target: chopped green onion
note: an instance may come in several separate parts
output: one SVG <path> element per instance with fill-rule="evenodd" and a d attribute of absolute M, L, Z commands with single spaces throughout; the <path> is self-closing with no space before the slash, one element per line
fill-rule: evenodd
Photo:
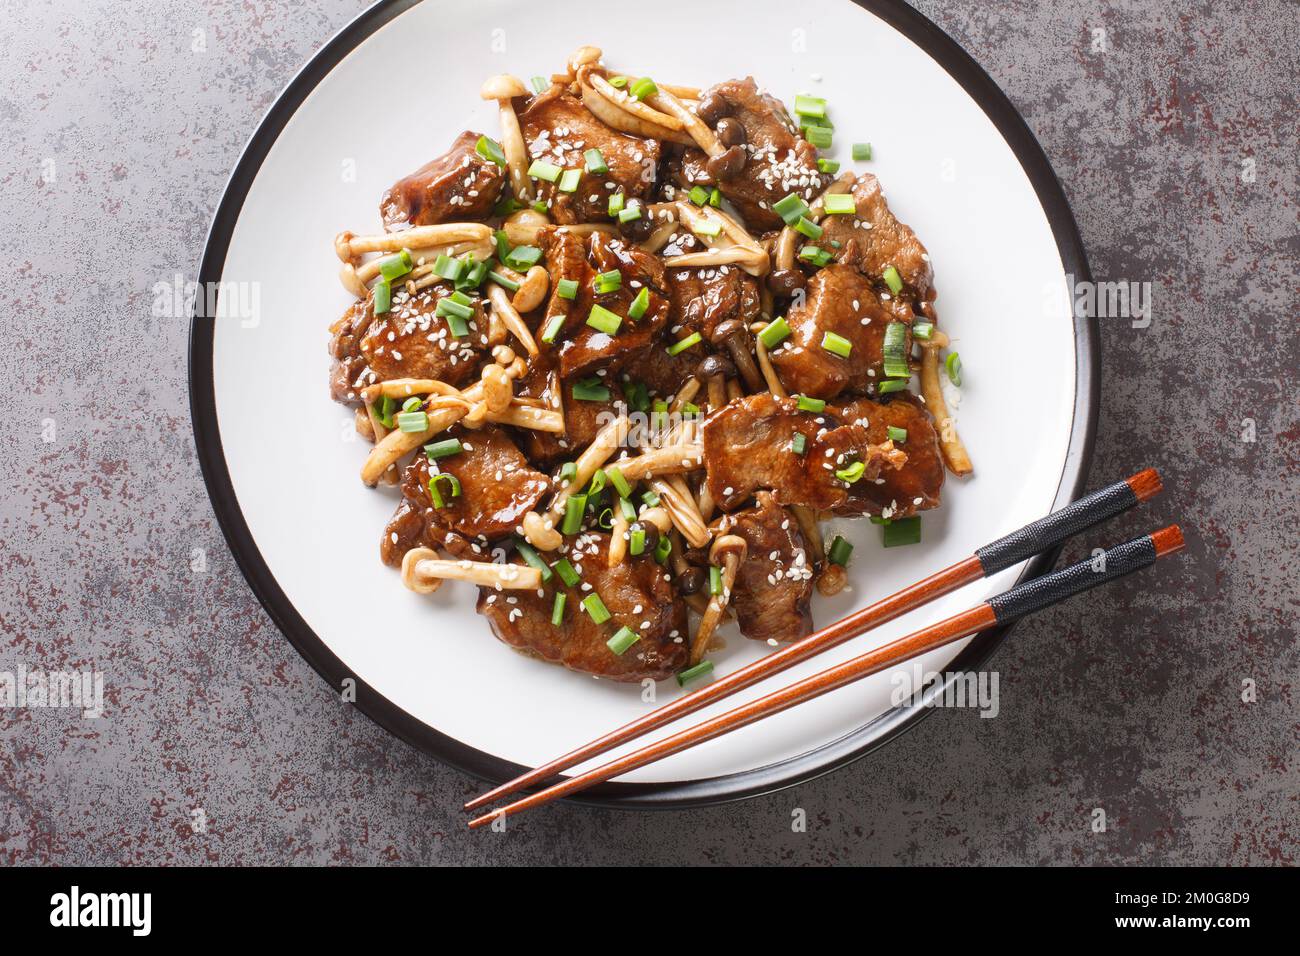
<path fill-rule="evenodd" d="M 551 621 L 553 626 L 557 626 L 561 624 L 567 598 L 567 594 L 563 592 L 557 592 L 554 599 Z"/>
<path fill-rule="evenodd" d="M 622 89 L 627 86 L 628 78 L 622 75 L 610 77 L 608 81 L 610 85 L 617 89 Z"/>
<path fill-rule="evenodd" d="M 522 245 L 511 250 L 504 260 L 506 264 L 517 271 L 525 272 L 540 260 L 542 253 L 541 249 L 533 246 Z"/>
<path fill-rule="evenodd" d="M 646 384 L 639 382 L 631 382 L 624 386 L 623 391 L 629 406 L 633 411 L 644 412 L 650 408 L 650 400 Z"/>
<path fill-rule="evenodd" d="M 539 200 L 532 203 L 531 208 L 538 213 L 546 214 L 549 210 L 550 206 L 548 201 L 544 200 Z"/>
<path fill-rule="evenodd" d="M 722 196 L 720 191 L 717 187 L 711 188 L 709 199 L 709 206 L 720 209 Z"/>
<path fill-rule="evenodd" d="M 643 285 L 629 307 L 628 312 L 628 317 L 634 320 L 639 320 L 644 316 L 649 306 L 649 288 Z"/>
<path fill-rule="evenodd" d="M 900 293 L 903 288 L 903 281 L 897 269 L 893 265 L 889 265 L 882 273 L 882 277 L 891 292 L 896 295 Z"/>
<path fill-rule="evenodd" d="M 791 193 L 772 205 L 772 210 L 780 216 L 787 225 L 793 226 L 810 211 L 808 207 L 801 197 L 794 193 Z"/>
<path fill-rule="evenodd" d="M 795 111 L 797 115 L 824 118 L 826 114 L 826 99 L 803 94 L 797 94 L 795 101 Z"/>
<path fill-rule="evenodd" d="M 879 383 L 878 388 L 878 393 L 883 395 L 906 390 L 909 384 L 907 379 L 898 378 L 884 381 Z"/>
<path fill-rule="evenodd" d="M 600 624 L 609 620 L 611 616 L 610 613 L 597 593 L 593 592 L 583 599 L 582 605 L 589 615 L 593 623 Z"/>
<path fill-rule="evenodd" d="M 835 476 L 845 482 L 851 484 L 855 483 L 861 479 L 865 473 L 866 467 L 865 463 L 858 461 L 843 469 L 839 469 L 835 471 Z"/>
<path fill-rule="evenodd" d="M 961 371 L 962 369 L 961 361 L 957 352 L 950 352 L 945 361 L 945 367 L 949 378 L 953 385 L 960 386 L 962 381 Z"/>
<path fill-rule="evenodd" d="M 494 233 L 494 241 L 498 258 L 504 261 L 509 254 L 512 247 L 508 234 L 503 230 L 496 230 Z"/>
<path fill-rule="evenodd" d="M 637 100 L 642 101 L 659 91 L 653 80 L 647 77 L 643 77 L 631 85 L 628 92 Z"/>
<path fill-rule="evenodd" d="M 622 317 L 599 305 L 593 305 L 585 324 L 611 336 L 617 335 L 622 322 Z"/>
<path fill-rule="evenodd" d="M 472 255 L 469 255 L 470 268 L 465 273 L 455 284 L 457 291 L 470 290 L 476 290 L 482 283 L 488 274 L 488 261 L 474 262 Z"/>
<path fill-rule="evenodd" d="M 820 346 L 827 351 L 845 358 L 848 358 L 852 350 L 852 342 L 845 338 L 833 332 L 825 332 Z"/>
<path fill-rule="evenodd" d="M 580 531 L 583 517 L 586 507 L 587 500 L 585 495 L 577 494 L 570 496 L 565 503 L 565 515 L 561 527 L 561 532 L 566 535 L 573 535 Z"/>
<path fill-rule="evenodd" d="M 608 166 L 604 159 L 602 154 L 598 148 L 593 147 L 584 152 L 585 165 L 588 172 L 595 174 L 602 174 L 608 172 Z"/>
<path fill-rule="evenodd" d="M 796 396 L 799 410 L 810 412 L 819 413 L 825 410 L 826 401 L 801 394 Z"/>
<path fill-rule="evenodd" d="M 448 297 L 440 299 L 435 310 L 435 316 L 446 319 L 453 335 L 458 338 L 466 337 L 469 331 L 466 321 L 473 313 L 472 309 Z"/>
<path fill-rule="evenodd" d="M 657 493 L 652 490 L 648 490 L 642 493 L 642 501 L 649 507 L 657 507 L 660 503 L 660 499 Z"/>
<path fill-rule="evenodd" d="M 422 405 L 422 400 L 416 396 L 412 396 L 402 403 L 401 410 L 404 412 L 412 412 L 420 409 Z"/>
<path fill-rule="evenodd" d="M 423 449 L 430 462 L 462 452 L 464 447 L 459 439 L 451 438 L 425 445 Z"/>
<path fill-rule="evenodd" d="M 867 143 L 856 143 L 852 145 L 852 158 L 855 160 L 872 160 L 872 151 L 871 144 Z"/>
<path fill-rule="evenodd" d="M 439 254 L 432 265 L 432 271 L 437 275 L 448 280 L 454 281 L 460 277 L 465 265 L 462 260 L 453 258 L 444 254 Z"/>
<path fill-rule="evenodd" d="M 806 436 L 802 433 L 796 433 L 793 438 L 791 444 L 791 450 L 798 455 L 804 455 L 806 448 Z"/>
<path fill-rule="evenodd" d="M 887 548 L 916 544 L 921 541 L 921 520 L 919 515 L 906 518 L 894 519 L 882 526 L 883 540 L 883 546 Z"/>
<path fill-rule="evenodd" d="M 834 539 L 830 547 L 828 555 L 828 560 L 832 563 L 843 567 L 847 565 L 850 556 L 853 550 L 853 545 L 846 540 L 841 536 L 837 535 Z"/>
<path fill-rule="evenodd" d="M 833 140 L 833 134 L 832 129 L 822 126 L 806 126 L 804 130 L 805 137 L 809 143 L 820 149 L 827 149 L 831 148 Z"/>
<path fill-rule="evenodd" d="M 823 234 L 823 229 L 820 225 L 805 217 L 801 217 L 794 227 L 796 231 L 814 240 L 820 239 Z"/>
<path fill-rule="evenodd" d="M 526 542 L 516 540 L 515 545 L 516 550 L 528 565 L 539 571 L 543 582 L 549 581 L 553 575 L 552 570 L 533 547 Z"/>
<path fill-rule="evenodd" d="M 639 202 L 634 202 L 623 209 L 617 214 L 620 223 L 624 223 L 637 220 L 641 218 L 641 206 Z"/>
<path fill-rule="evenodd" d="M 503 218 L 524 207 L 520 202 L 513 197 L 508 196 L 499 200 L 494 207 L 493 212 L 494 216 Z"/>
<path fill-rule="evenodd" d="M 541 76 L 535 76 L 531 78 L 531 82 L 536 92 L 541 93 L 550 87 L 550 81 Z"/>
<path fill-rule="evenodd" d="M 702 341 L 702 337 L 699 332 L 695 332 L 678 341 L 666 349 L 668 355 L 675 356 L 697 344 Z"/>
<path fill-rule="evenodd" d="M 798 257 L 803 260 L 807 261 L 819 267 L 823 267 L 829 264 L 832 259 L 831 253 L 816 246 L 810 245 L 805 245 L 799 250 Z"/>
<path fill-rule="evenodd" d="M 685 669 L 677 674 L 676 678 L 680 686 L 684 686 L 693 680 L 711 673 L 715 667 L 711 660 L 704 660 L 695 665 Z"/>
<path fill-rule="evenodd" d="M 665 563 L 672 550 L 672 540 L 666 535 L 662 535 L 659 540 L 654 551 L 654 560 L 661 565 Z"/>
<path fill-rule="evenodd" d="M 568 193 L 573 193 L 577 191 L 581 177 L 581 170 L 577 169 L 567 169 L 562 174 L 558 182 L 558 189 L 563 192 Z"/>
<path fill-rule="evenodd" d="M 589 499 L 595 498 L 606 487 L 607 479 L 607 474 L 603 469 L 597 468 L 593 475 L 586 493 Z"/>
<path fill-rule="evenodd" d="M 637 512 L 635 507 L 630 500 L 625 497 L 619 497 L 619 507 L 624 518 L 629 522 L 634 522 L 637 518 Z"/>
<path fill-rule="evenodd" d="M 840 165 L 838 161 L 822 158 L 818 158 L 817 165 L 820 172 L 832 175 L 838 172 Z"/>
<path fill-rule="evenodd" d="M 631 486 L 622 472 L 617 466 L 611 466 L 604 470 L 611 485 L 615 488 L 621 497 L 626 498 L 630 496 L 632 491 Z"/>
<path fill-rule="evenodd" d="M 856 215 L 856 203 L 852 194 L 844 193 L 842 194 L 829 194 L 823 199 L 825 211 L 828 215 Z"/>
<path fill-rule="evenodd" d="M 580 579 L 580 577 L 573 566 L 567 558 L 561 558 L 551 567 L 557 575 L 558 574 L 562 582 L 568 587 L 572 587 L 576 586 Z"/>
<path fill-rule="evenodd" d="M 428 415 L 423 411 L 400 412 L 396 417 L 397 426 L 399 431 L 407 433 L 420 433 L 429 429 Z"/>
<path fill-rule="evenodd" d="M 624 625 L 607 642 L 607 646 L 616 656 L 621 656 L 640 639 L 640 635 Z"/>
<path fill-rule="evenodd" d="M 568 484 L 576 477 L 577 467 L 575 462 L 566 462 L 561 467 L 558 473 L 559 481 L 564 484 Z"/>
<path fill-rule="evenodd" d="M 925 341 L 932 338 L 934 327 L 932 322 L 917 322 L 912 325 L 912 333 L 914 338 Z"/>
<path fill-rule="evenodd" d="M 896 443 L 902 443 L 906 441 L 908 434 L 907 429 L 891 426 L 887 426 L 887 435 L 890 440 Z"/>
<path fill-rule="evenodd" d="M 554 183 L 559 179 L 563 172 L 562 168 L 550 163 L 539 160 L 534 160 L 527 171 L 528 176 L 535 179 L 540 179 Z"/>
<path fill-rule="evenodd" d="M 710 238 L 718 237 L 722 230 L 721 224 L 713 220 L 699 220 L 689 227 L 694 234 Z"/>
<path fill-rule="evenodd" d="M 608 215 L 612 217 L 618 216 L 624 208 L 625 197 L 623 192 L 617 192 L 610 196 L 608 202 Z"/>
<path fill-rule="evenodd" d="M 557 282 L 556 290 L 559 297 L 568 300 L 576 300 L 579 284 L 577 280 L 569 279 L 562 279 Z"/>
<path fill-rule="evenodd" d="M 521 284 L 494 270 L 488 272 L 487 277 L 489 280 L 512 292 L 518 291 Z"/>
<path fill-rule="evenodd" d="M 723 590 L 722 571 L 719 566 L 714 565 L 709 567 L 709 593 L 712 595 L 721 595 Z"/>
<path fill-rule="evenodd" d="M 638 528 L 630 532 L 629 539 L 629 551 L 631 555 L 636 556 L 641 555 L 645 549 L 646 536 L 644 530 Z"/>
<path fill-rule="evenodd" d="M 793 333 L 784 316 L 780 316 L 766 325 L 758 334 L 758 338 L 769 352 Z"/>
<path fill-rule="evenodd" d="M 613 269 L 596 275 L 594 283 L 594 287 L 597 294 L 606 294 L 614 292 L 621 288 L 622 282 L 622 273 L 617 269 Z"/>
<path fill-rule="evenodd" d="M 481 157 L 503 168 L 507 166 L 507 160 L 501 145 L 485 135 L 481 135 L 477 141 L 475 151 Z"/>
<path fill-rule="evenodd" d="M 386 396 L 381 396 L 376 408 L 376 414 L 383 425 L 387 428 L 391 429 L 395 426 L 392 417 L 394 411 L 397 407 L 395 400 L 390 397 Z"/>
<path fill-rule="evenodd" d="M 445 480 L 448 484 L 450 498 L 459 497 L 461 493 L 461 485 L 458 479 L 453 475 L 445 473 L 438 473 L 431 476 L 427 485 L 431 501 L 435 508 L 442 509 L 447 505 L 439 489 L 439 482 Z"/>
<path fill-rule="evenodd" d="M 890 321 L 886 327 L 882 350 L 883 356 L 883 368 L 886 375 L 891 378 L 910 378 L 911 372 L 907 352 L 907 328 L 902 322 Z"/>
<path fill-rule="evenodd" d="M 554 316 L 547 324 L 541 336 L 541 340 L 547 344 L 553 344 L 556 338 L 563 327 L 567 317 L 562 313 Z"/>
<path fill-rule="evenodd" d="M 609 400 L 611 396 L 610 389 L 598 378 L 594 377 L 575 382 L 572 389 L 573 399 L 580 401 L 593 401 L 604 402 Z"/>
<path fill-rule="evenodd" d="M 703 207 L 709 203 L 710 196 L 710 192 L 701 186 L 697 185 L 692 187 L 689 193 L 689 198 L 695 205 Z"/>
<path fill-rule="evenodd" d="M 391 287 L 387 280 L 379 280 L 373 288 L 373 300 L 374 306 L 373 310 L 375 315 L 379 315 L 387 313 L 391 307 Z"/>
<path fill-rule="evenodd" d="M 381 276 L 385 279 L 391 281 L 411 271 L 412 265 L 412 259 L 410 253 L 407 249 L 403 249 L 399 252 L 379 260 L 379 268 Z"/>

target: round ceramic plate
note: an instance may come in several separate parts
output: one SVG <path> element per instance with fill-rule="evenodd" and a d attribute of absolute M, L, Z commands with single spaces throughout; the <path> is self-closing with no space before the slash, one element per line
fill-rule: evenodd
<path fill-rule="evenodd" d="M 672 680 L 658 685 L 654 701 L 639 687 L 600 681 L 523 657 L 496 641 L 474 609 L 475 588 L 451 585 L 425 598 L 408 592 L 378 558 L 378 539 L 396 503 L 396 490 L 364 488 L 357 475 L 368 448 L 353 432 L 352 413 L 327 398 L 326 328 L 348 305 L 331 242 L 338 230 L 377 231 L 379 197 L 387 185 L 441 153 L 465 128 L 497 135 L 496 110 L 478 98 L 479 85 L 491 73 L 551 74 L 579 44 L 597 44 L 613 67 L 697 87 L 748 74 L 788 104 L 802 90 L 828 98 L 837 143 L 828 156 L 878 175 L 893 210 L 927 245 L 935 267 L 939 314 L 967 370 L 956 419 L 976 466 L 972 479 L 947 481 L 942 508 L 924 515 L 922 544 L 883 551 L 879 528 L 863 520 L 836 525 L 855 545 L 849 592 L 813 603 L 821 625 L 972 553 L 974 549 L 1074 498 L 1086 474 L 1097 378 L 1095 345 L 1073 315 L 1064 277 L 1087 278 L 1087 269 L 1069 208 L 1044 157 L 1012 107 L 979 67 L 927 20 L 901 3 L 803 0 L 794 13 L 786 0 L 731 5 L 661 0 L 650 8 L 610 3 L 597 17 L 565 16 L 552 5 L 518 2 L 442 3 L 381 2 L 331 40 L 282 94 L 246 149 L 217 213 L 201 268 L 201 287 L 222 289 L 217 317 L 194 319 L 191 346 L 191 396 L 198 449 L 217 514 L 246 577 L 282 631 L 335 689 L 353 677 L 360 709 L 429 754 L 497 782 L 611 729 L 682 692 Z M 598 788 L 585 799 L 624 805 L 700 803 L 751 795 L 819 775 L 869 751 L 919 717 L 924 707 L 891 707 L 892 675 L 882 674 Z M 1008 587 L 1041 567 L 1016 568 L 954 594 L 777 678 L 789 682 L 955 612 Z M 922 670 L 978 666 L 1002 636 L 992 633 L 923 657 Z M 715 660 L 720 673 L 737 668 L 770 650 L 733 633 Z M 854 164 L 847 153 L 852 142 L 871 142 L 873 161 Z"/>

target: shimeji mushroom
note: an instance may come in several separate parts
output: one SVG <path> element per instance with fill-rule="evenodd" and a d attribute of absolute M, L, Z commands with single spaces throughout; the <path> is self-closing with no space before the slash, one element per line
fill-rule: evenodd
<path fill-rule="evenodd" d="M 718 593 L 710 595 L 707 607 L 691 643 L 690 664 L 697 664 L 703 657 L 708 648 L 729 604 L 740 564 L 747 552 L 747 542 L 737 535 L 723 534 L 715 540 L 710 550 L 710 564 L 720 568 L 721 586 Z"/>
<path fill-rule="evenodd" d="M 681 120 L 674 116 L 654 109 L 627 93 L 612 86 L 598 68 L 586 64 L 577 71 L 577 79 L 583 103 L 601 122 L 615 130 L 643 137 L 693 146 L 696 142 L 685 129 Z"/>
<path fill-rule="evenodd" d="M 517 200 L 530 203 L 535 197 L 527 172 L 529 163 L 527 151 L 512 100 L 516 97 L 528 96 L 528 90 L 520 79 L 507 74 L 490 77 L 483 85 L 480 92 L 481 98 L 485 100 L 495 100 L 498 104 L 502 138 L 501 145 L 507 161 L 512 186 Z"/>
<path fill-rule="evenodd" d="M 538 590 L 543 584 L 540 570 L 531 566 L 478 561 L 440 559 L 435 551 L 427 548 L 416 548 L 407 552 L 402 561 L 402 582 L 409 589 L 418 593 L 431 593 L 440 587 L 442 580 L 449 579 L 467 581 L 476 585 L 493 587 L 499 590 Z"/>
<path fill-rule="evenodd" d="M 524 347 L 530 356 L 539 355 L 539 349 L 530 330 L 513 304 L 509 295 L 503 287 L 493 282 L 488 284 L 487 294 L 494 311 L 513 335 Z"/>
<path fill-rule="evenodd" d="M 358 237 L 347 231 L 337 234 L 334 248 L 343 264 L 340 273 L 340 282 L 358 298 L 366 297 L 369 283 L 378 277 L 383 254 L 362 263 L 363 256 L 373 253 L 392 254 L 406 250 L 413 255 L 414 265 L 407 278 L 425 280 L 432 271 L 432 261 L 440 254 L 456 257 L 468 253 L 486 259 L 494 249 L 492 229 L 483 223 L 446 223 L 428 226 L 421 226 L 395 233 Z M 422 287 L 440 279 L 436 278 L 418 283 Z"/>
<path fill-rule="evenodd" d="M 948 337 L 936 328 L 928 340 L 918 340 L 922 354 L 918 377 L 922 397 L 939 430 L 940 447 L 947 465 L 955 475 L 964 476 L 973 472 L 973 464 L 956 430 L 955 424 L 945 402 L 940 377 L 938 352 L 949 344 Z"/>
<path fill-rule="evenodd" d="M 664 258 L 665 267 L 697 267 L 735 264 L 754 277 L 763 277 L 770 268 L 769 256 L 760 243 L 729 215 L 710 207 L 696 207 L 692 204 L 680 201 L 676 203 L 679 219 L 696 235 L 724 235 L 730 245 L 716 244 L 701 253 L 690 253 Z"/>

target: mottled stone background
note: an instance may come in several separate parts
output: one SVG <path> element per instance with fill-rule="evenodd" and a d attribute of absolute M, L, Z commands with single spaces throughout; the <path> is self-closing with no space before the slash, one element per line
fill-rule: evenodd
<path fill-rule="evenodd" d="M 1002 677 L 1001 717 L 982 721 L 973 710 L 936 713 L 888 748 L 826 779 L 739 806 L 640 815 L 567 806 L 526 819 L 504 836 L 466 834 L 457 807 L 478 784 L 399 743 L 339 701 L 270 624 L 226 550 L 199 473 L 188 417 L 185 321 L 151 317 L 151 285 L 178 272 L 191 277 L 226 178 L 254 126 L 302 62 L 364 6 L 359 0 L 9 3 L 0 4 L 0 218 L 0 368 L 11 386 L 0 428 L 1 669 L 98 667 L 108 673 L 106 717 L 94 722 L 65 711 L 0 710 L 0 861 L 16 863 L 583 863 L 1294 863 L 1299 827 L 1295 547 L 1300 526 L 1300 418 L 1297 414 L 1297 99 L 1300 28 L 1294 3 L 922 1 L 918 6 L 976 57 L 1024 114 L 1066 186 L 1097 277 L 1153 282 L 1155 313 L 1150 329 L 1105 323 L 1102 409 L 1093 483 L 1154 463 L 1165 473 L 1168 494 L 1110 531 L 1112 539 L 1181 518 L 1191 539 L 1184 559 L 1026 623 L 993 660 Z M 790 831 L 793 807 L 808 811 L 807 833 Z M 1107 833 L 1090 832 L 1096 807 L 1107 812 Z M 206 571 L 191 570 L 193 548 L 207 552 Z M 206 833 L 191 828 L 194 807 L 206 816 Z M 195 29 L 205 30 L 206 51 L 192 51 Z M 1244 680 L 1255 683 L 1257 700 L 1242 702 Z"/>

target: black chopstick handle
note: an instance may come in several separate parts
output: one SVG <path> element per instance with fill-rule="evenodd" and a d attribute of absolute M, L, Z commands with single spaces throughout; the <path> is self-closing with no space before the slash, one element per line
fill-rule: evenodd
<path fill-rule="evenodd" d="M 1146 535 L 1111 548 L 1091 558 L 1016 586 L 988 601 L 999 623 L 1005 623 L 1049 606 L 1117 578 L 1147 567 L 1154 563 L 1157 557 L 1157 552 L 1152 536 Z"/>
<path fill-rule="evenodd" d="M 1075 501 L 1061 509 L 975 551 L 986 576 L 1010 567 L 1066 540 L 1079 532 L 1117 515 L 1137 504 L 1139 498 L 1128 481 L 1119 481 Z"/>

